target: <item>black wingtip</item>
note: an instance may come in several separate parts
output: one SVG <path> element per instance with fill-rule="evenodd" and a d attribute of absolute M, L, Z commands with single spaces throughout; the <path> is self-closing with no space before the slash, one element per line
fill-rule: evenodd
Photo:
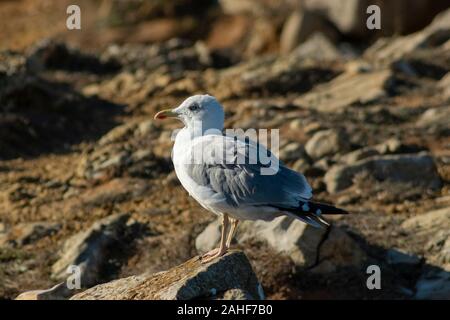
<path fill-rule="evenodd" d="M 310 208 L 310 211 L 315 214 L 320 215 L 324 214 L 325 215 L 329 215 L 334 214 L 332 215 L 345 214 L 349 214 L 349 212 L 345 210 L 328 204 L 316 202 L 309 201 L 308 204 Z"/>

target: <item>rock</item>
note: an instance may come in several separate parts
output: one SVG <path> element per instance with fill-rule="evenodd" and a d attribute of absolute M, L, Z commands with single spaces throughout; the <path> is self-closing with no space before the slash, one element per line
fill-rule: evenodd
<path fill-rule="evenodd" d="M 421 151 L 418 147 L 403 144 L 399 139 L 395 138 L 391 138 L 384 142 L 374 146 L 370 146 L 362 148 L 346 154 L 339 158 L 340 162 L 348 164 L 352 164 L 360 160 L 374 156 L 379 155 L 383 155 L 405 153 L 411 153 Z"/>
<path fill-rule="evenodd" d="M 450 297 L 450 272 L 445 270 L 437 270 L 433 269 L 424 273 L 419 279 L 416 284 L 416 293 L 414 297 L 415 299 L 419 299 L 440 300 L 444 299 L 448 300 Z"/>
<path fill-rule="evenodd" d="M 299 106 L 323 112 L 341 112 L 347 107 L 354 104 L 366 104 L 377 100 L 383 97 L 387 96 L 387 91 L 391 87 L 394 80 L 393 73 L 389 70 L 380 70 L 378 71 L 362 73 L 346 72 L 332 80 L 324 84 L 317 85 L 314 89 L 298 98 L 293 101 Z"/>
<path fill-rule="evenodd" d="M 226 291 L 222 294 L 217 296 L 216 299 L 219 300 L 258 300 L 246 291 L 241 289 L 231 289 Z M 263 294 L 259 299 L 263 298 L 264 296 Z"/>
<path fill-rule="evenodd" d="M 450 100 L 450 72 L 449 72 L 439 81 L 438 86 L 438 88 L 441 89 L 444 97 L 444 99 Z"/>
<path fill-rule="evenodd" d="M 58 284 L 51 288 L 46 290 L 36 290 L 25 292 L 16 297 L 15 300 L 64 300 L 74 294 L 74 291 L 68 289 L 66 283 L 64 282 Z"/>
<path fill-rule="evenodd" d="M 353 239 L 344 231 L 332 225 L 328 234 L 325 238 L 319 249 L 317 265 L 311 269 L 312 272 L 321 273 L 331 273 L 342 267 L 348 267 L 359 268 L 363 265 L 367 258 L 365 253 Z"/>
<path fill-rule="evenodd" d="M 298 57 L 302 57 L 304 59 L 311 59 L 321 61 L 332 61 L 341 59 L 342 57 L 340 53 L 333 43 L 325 36 L 321 33 L 314 33 L 303 43 L 297 47 L 294 51 L 294 55 Z"/>
<path fill-rule="evenodd" d="M 201 264 L 198 256 L 180 265 L 168 270 L 154 274 L 144 274 L 121 279 L 96 286 L 72 297 L 73 300 L 153 300 L 157 299 L 166 300 L 186 300 L 206 298 L 213 298 L 223 293 L 230 298 L 231 290 L 239 290 L 256 299 L 264 299 L 262 288 L 257 279 L 248 260 L 242 252 L 232 251 L 220 258 L 206 264 Z"/>
<path fill-rule="evenodd" d="M 450 272 L 450 207 L 440 209 L 431 211 L 415 216 L 404 221 L 401 225 L 401 230 L 412 238 L 410 245 L 419 247 L 422 251 L 419 253 L 426 258 L 427 264 L 438 266 L 443 269 Z"/>
<path fill-rule="evenodd" d="M 221 235 L 221 224 L 219 220 L 215 220 L 206 226 L 207 227 L 196 237 L 195 244 L 198 253 L 205 253 L 215 248 L 219 242 Z M 237 232 L 239 233 L 239 228 Z"/>
<path fill-rule="evenodd" d="M 280 160 L 287 162 L 295 161 L 300 159 L 304 159 L 309 162 L 309 158 L 305 151 L 304 147 L 300 144 L 296 142 L 291 142 L 281 148 L 279 155 Z"/>
<path fill-rule="evenodd" d="M 429 109 L 422 114 L 417 121 L 417 126 L 425 128 L 438 128 L 440 127 L 448 129 L 448 120 L 450 117 L 450 106 L 444 106 L 442 107 Z"/>
<path fill-rule="evenodd" d="M 265 241 L 274 249 L 278 252 L 286 254 L 298 265 L 304 267 L 310 267 L 316 262 L 317 254 L 317 248 L 325 233 L 325 230 L 312 227 L 300 221 L 287 217 L 279 217 L 270 222 L 258 221 L 243 221 L 240 225 L 235 239 L 240 243 L 250 239 L 256 239 Z M 196 239 L 196 247 L 198 252 L 202 253 L 210 250 L 217 246 L 220 238 L 220 223 L 218 220 L 211 223 Z"/>
<path fill-rule="evenodd" d="M 153 153 L 152 141 L 156 140 L 157 132 L 154 127 L 153 122 L 149 121 L 143 121 L 124 124 L 113 129 L 101 138 L 95 147 L 84 154 L 77 169 L 78 176 L 90 180 L 103 180 L 126 175 L 133 177 L 145 178 L 154 177 L 164 171 L 169 169 L 169 159 L 162 159 Z"/>
<path fill-rule="evenodd" d="M 295 50 L 286 56 L 267 56 L 256 58 L 227 69 L 220 73 L 218 77 L 210 79 L 209 84 L 215 96 L 221 99 L 228 97 L 241 96 L 247 96 L 251 94 L 267 95 L 272 94 L 284 94 L 290 92 L 300 93 L 308 91 L 316 84 L 330 80 L 337 74 L 337 67 L 331 63 L 311 61 L 305 61 L 301 56 L 297 56 Z"/>
<path fill-rule="evenodd" d="M 374 178 L 379 181 L 388 181 L 409 184 L 427 189 L 440 187 L 441 181 L 432 157 L 424 152 L 417 154 L 375 156 L 359 161 L 349 165 L 335 165 L 327 172 L 324 178 L 328 192 L 335 193 L 345 189 L 351 186 L 354 178 L 357 174 L 365 172 Z"/>
<path fill-rule="evenodd" d="M 416 267 L 421 264 L 422 259 L 419 257 L 413 254 L 404 251 L 400 249 L 389 249 L 386 253 L 386 260 L 388 264 L 401 267 L 403 268 L 408 267 Z"/>
<path fill-rule="evenodd" d="M 323 35 L 324 34 L 333 39 L 337 39 L 337 33 L 326 21 L 320 14 L 306 10 L 295 10 L 290 16 L 285 23 L 282 30 L 280 38 L 280 53 L 288 53 L 295 49 L 300 43 L 303 48 L 303 56 L 309 55 L 310 58 L 313 52 L 319 53 L 319 59 L 323 58 L 328 59 L 334 59 L 339 57 L 336 50 Z M 307 40 L 308 44 L 304 43 L 309 37 L 314 34 L 314 39 Z M 325 52 L 320 52 L 320 48 L 325 49 Z"/>
<path fill-rule="evenodd" d="M 285 16 L 292 8 L 286 1 L 282 1 L 252 0 L 221 0 L 220 5 L 223 12 L 230 15 L 245 14 L 249 14 L 254 17 L 267 16 L 278 14 Z"/>
<path fill-rule="evenodd" d="M 22 223 L 15 226 L 7 233 L 2 236 L 0 234 L 0 245 L 3 243 L 10 243 L 17 246 L 21 246 L 29 244 L 47 236 L 57 233 L 61 227 L 61 225 L 57 223 L 43 222 L 34 222 L 32 223 Z"/>
<path fill-rule="evenodd" d="M 407 36 L 390 39 L 381 39 L 376 42 L 365 52 L 365 56 L 370 59 L 375 59 L 384 63 L 390 63 L 400 59 L 410 53 L 422 48 L 433 47 L 441 44 L 448 39 L 450 32 L 450 8 L 436 16 L 431 24 L 422 30 Z"/>
<path fill-rule="evenodd" d="M 298 159 L 300 160 L 295 161 L 293 165 L 292 164 L 292 169 L 300 173 L 301 173 L 305 174 L 306 172 L 311 173 L 307 170 L 311 169 L 311 165 L 310 160 L 303 158 Z"/>
<path fill-rule="evenodd" d="M 40 154 L 54 150 L 63 150 L 73 143 L 79 143 L 87 136 L 93 137 L 113 123 L 112 118 L 120 108 L 119 106 L 96 98 L 88 98 L 77 92 L 71 87 L 58 82 L 52 82 L 31 72 L 27 69 L 8 67 L 12 73 L 0 73 L 0 99 L 1 103 L 0 110 L 0 159 L 7 159 Z M 93 121 L 97 122 L 96 126 L 92 126 Z"/>
<path fill-rule="evenodd" d="M 129 214 L 116 214 L 103 219 L 96 222 L 88 229 L 72 236 L 66 240 L 62 248 L 60 258 L 52 265 L 52 277 L 62 279 L 67 278 L 67 268 L 72 265 L 79 266 L 81 273 L 81 286 L 85 288 L 95 285 L 102 279 L 105 266 L 110 258 L 113 256 L 113 250 L 117 250 L 119 243 L 124 240 L 124 235 Z"/>
<path fill-rule="evenodd" d="M 302 222 L 288 217 L 279 217 L 270 222 L 258 221 L 243 221 L 239 226 L 236 236 L 238 243 L 243 244 L 249 240 L 255 239 L 260 241 L 264 241 L 275 251 L 289 256 L 296 265 L 302 268 L 310 268 L 316 266 L 319 261 L 325 264 L 316 270 L 319 272 L 325 272 L 343 265 L 350 266 L 359 266 L 362 262 L 365 255 L 356 243 L 344 232 L 336 227 L 332 227 L 329 233 L 324 229 L 317 229 Z M 199 253 L 207 252 L 217 246 L 220 238 L 220 222 L 217 220 L 207 226 L 203 232 L 196 238 L 196 247 Z"/>
<path fill-rule="evenodd" d="M 47 39 L 45 39 L 32 48 L 30 53 L 28 54 L 27 67 L 35 72 L 38 72 L 46 70 L 65 70 L 75 72 L 90 72 L 99 74 L 103 74 L 115 72 L 120 69 L 120 65 L 115 60 L 104 61 L 93 55 L 85 54 L 73 48 L 68 47 L 63 43 L 57 42 Z"/>
<path fill-rule="evenodd" d="M 380 31 L 383 35 L 390 35 L 413 32 L 423 27 L 441 10 L 447 8 L 446 0 L 432 2 L 425 0 L 399 0 L 394 2 L 387 0 L 383 0 L 375 2 L 368 0 L 347 0 L 341 3 L 331 0 L 306 0 L 304 3 L 304 8 L 321 13 L 339 29 L 343 33 L 355 37 L 363 38 L 374 35 L 374 30 L 367 29 L 366 22 L 369 15 L 365 12 L 370 5 L 375 4 L 380 7 L 382 28 Z"/>
<path fill-rule="evenodd" d="M 401 224 L 401 228 L 408 232 L 413 233 L 419 236 L 419 235 L 423 233 L 432 234 L 436 233 L 440 229 L 450 229 L 450 207 L 435 210 L 419 215 L 413 217 L 406 220 Z"/>
<path fill-rule="evenodd" d="M 316 160 L 324 157 L 333 155 L 337 153 L 341 153 L 347 151 L 350 147 L 348 140 L 346 137 L 344 132 L 338 130 L 330 129 L 316 132 L 308 141 L 305 146 L 305 149 L 307 153 L 311 158 Z"/>

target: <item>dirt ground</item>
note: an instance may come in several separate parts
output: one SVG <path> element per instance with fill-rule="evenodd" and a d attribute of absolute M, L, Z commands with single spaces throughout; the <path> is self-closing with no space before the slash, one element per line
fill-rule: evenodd
<path fill-rule="evenodd" d="M 191 27 L 187 18 L 184 27 L 173 26 L 175 18 L 144 20 L 132 28 L 124 22 L 114 22 L 106 1 L 99 5 L 94 1 L 79 1 L 86 13 L 83 30 L 68 32 L 65 27 L 67 1 L 0 1 L 0 58 L 12 71 L 0 78 L 0 185 L 0 234 L 32 222 L 57 223 L 57 231 L 21 244 L 0 245 L 0 299 L 12 299 L 23 291 L 51 287 L 57 282 L 52 275 L 52 265 L 58 260 L 62 243 L 71 236 L 90 227 L 96 221 L 116 213 L 129 213 L 137 229 L 123 238 L 100 276 L 101 282 L 135 274 L 165 270 L 196 255 L 195 239 L 215 217 L 200 207 L 183 189 L 174 175 L 170 155 L 172 129 L 179 127 L 177 123 L 154 123 L 152 117 L 160 109 L 176 106 L 191 94 L 208 92 L 218 97 L 227 112 L 227 127 L 239 127 L 280 128 L 281 147 L 293 142 L 303 145 L 320 129 L 342 129 L 350 141 L 347 149 L 321 163 L 317 160 L 304 172 L 313 189 L 315 200 L 334 203 L 352 213 L 330 220 L 348 234 L 367 254 L 369 264 L 383 265 L 382 290 L 368 290 L 365 284 L 367 277 L 365 267 L 345 266 L 324 275 L 299 268 L 286 256 L 276 252 L 265 243 L 254 240 L 237 245 L 247 254 L 269 299 L 410 299 L 414 295 L 416 282 L 427 267 L 436 267 L 433 254 L 427 248 L 428 239 L 405 233 L 399 226 L 408 219 L 450 205 L 450 128 L 448 118 L 434 119 L 435 124 L 422 125 L 422 116 L 427 110 L 448 108 L 450 100 L 439 89 L 439 83 L 450 70 L 449 46 L 435 46 L 404 55 L 402 64 L 388 65 L 394 83 L 385 84 L 385 94 L 367 102 L 350 103 L 340 112 L 316 111 L 295 101 L 322 83 L 329 83 L 363 60 L 362 55 L 309 63 L 302 61 L 299 73 L 309 75 L 297 80 L 286 67 L 281 73 L 272 66 L 295 63 L 278 56 L 269 63 L 258 50 L 252 57 L 230 55 L 226 50 L 211 51 L 205 63 L 195 41 L 202 38 L 188 30 L 210 27 L 209 22 L 215 11 L 210 11 L 199 26 Z M 336 193 L 328 192 L 324 177 L 330 166 L 346 153 L 382 143 L 393 137 L 403 144 L 397 154 L 426 152 L 432 155 L 441 183 L 438 188 L 424 188 L 412 182 L 408 184 L 380 181 L 363 173 L 355 178 L 351 187 Z M 98 154 L 103 153 L 109 157 L 138 150 L 151 150 L 141 161 L 129 162 L 109 170 L 90 173 Z M 420 257 L 422 262 L 407 270 L 390 265 L 386 262 L 386 252 L 391 248 L 398 248 Z M 111 135 L 113 128 L 145 122 L 150 132 L 146 138 L 138 137 L 136 131 Z M 269 40 L 263 54 L 272 54 L 279 46 Z M 260 64 L 272 78 L 265 79 L 251 63 Z M 295 167 L 297 158 L 286 161 L 289 167 Z M 229 19 L 240 20 L 236 16 L 221 20 L 224 27 Z M 211 32 L 204 40 L 214 44 Z M 101 144 L 107 134 L 113 142 Z M 187 39 L 185 43 L 172 40 L 179 37 Z M 41 44 L 43 38 L 52 38 L 51 42 Z M 248 76 L 244 82 L 239 76 L 244 73 Z M 357 43 L 355 52 L 360 52 L 361 44 Z"/>

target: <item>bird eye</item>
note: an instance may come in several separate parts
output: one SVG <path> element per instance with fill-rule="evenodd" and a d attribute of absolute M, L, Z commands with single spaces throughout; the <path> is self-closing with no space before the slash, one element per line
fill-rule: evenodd
<path fill-rule="evenodd" d="M 194 104 L 191 105 L 187 108 L 191 111 L 195 111 L 199 109 L 200 108 L 199 105 L 194 103 Z"/>

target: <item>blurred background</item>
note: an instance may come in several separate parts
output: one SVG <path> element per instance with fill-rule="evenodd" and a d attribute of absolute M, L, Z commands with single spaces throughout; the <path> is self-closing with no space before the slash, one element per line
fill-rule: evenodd
<path fill-rule="evenodd" d="M 227 127 L 280 129 L 280 159 L 305 175 L 314 189 L 316 200 L 333 203 L 352 212 L 351 216 L 333 218 L 331 230 L 319 231 L 290 222 L 280 225 L 243 224 L 235 245 L 245 251 L 269 299 L 450 299 L 450 2 L 443 0 L 272 0 L 130 0 L 76 0 L 81 10 L 81 30 L 66 29 L 67 7 L 74 1 L 0 0 L 0 298 L 13 298 L 23 291 L 49 288 L 64 279 L 67 265 L 82 264 L 84 287 L 135 274 L 165 270 L 213 247 L 218 231 L 216 217 L 200 208 L 179 185 L 170 162 L 171 132 L 179 123 L 154 124 L 152 116 L 159 109 L 173 107 L 192 94 L 209 93 L 220 99 L 227 112 Z M 382 290 L 368 290 L 366 268 L 374 263 L 382 269 Z M 366 7 L 374 4 L 381 8 L 381 30 L 368 30 Z M 276 240 L 283 235 L 292 240 L 288 243 Z"/>

